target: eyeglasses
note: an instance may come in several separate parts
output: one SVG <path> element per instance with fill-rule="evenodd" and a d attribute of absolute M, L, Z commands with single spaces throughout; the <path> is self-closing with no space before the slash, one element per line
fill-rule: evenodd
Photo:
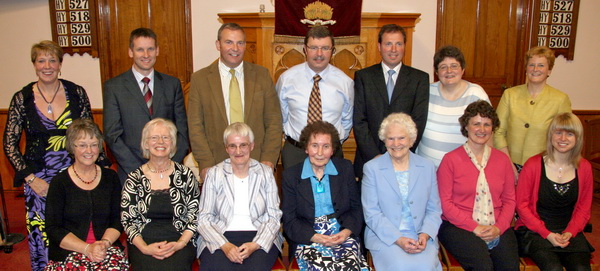
<path fill-rule="evenodd" d="M 459 70 L 461 67 L 461 65 L 456 63 L 448 66 L 446 65 L 442 65 L 438 67 L 438 71 L 450 71 L 448 70 L 454 71 Z"/>
<path fill-rule="evenodd" d="M 95 150 L 95 149 L 99 149 L 99 143 L 87 144 L 82 143 L 80 144 L 74 144 L 75 147 L 79 149 L 84 149 L 84 150 L 88 148 L 88 147 Z"/>
<path fill-rule="evenodd" d="M 250 145 L 249 143 L 242 143 L 238 145 L 232 144 L 230 144 L 226 145 L 226 148 L 231 151 L 235 151 L 238 148 L 243 151 L 247 151 L 249 149 Z"/>
<path fill-rule="evenodd" d="M 162 136 L 154 135 L 147 138 L 152 142 L 158 142 L 160 138 L 164 142 L 171 142 L 172 140 L 173 139 L 169 136 Z"/>
<path fill-rule="evenodd" d="M 334 48 L 332 47 L 326 46 L 322 47 L 314 46 L 307 46 L 306 48 L 310 51 L 315 52 L 319 50 L 322 50 L 323 52 L 327 52 L 332 50 Z"/>

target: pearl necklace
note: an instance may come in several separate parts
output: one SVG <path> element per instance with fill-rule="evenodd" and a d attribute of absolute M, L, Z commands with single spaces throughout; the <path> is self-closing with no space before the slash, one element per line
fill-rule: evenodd
<path fill-rule="evenodd" d="M 169 163 L 169 167 L 168 165 L 165 169 L 159 170 L 153 170 L 150 166 L 148 162 L 146 165 L 149 171 L 153 173 L 159 173 L 160 175 L 160 179 L 162 179 L 164 178 L 163 173 L 167 171 L 171 168 L 171 166 Z"/>
<path fill-rule="evenodd" d="M 87 181 L 83 180 L 79 174 L 77 172 L 74 165 L 70 166 L 72 167 L 73 171 L 78 179 L 85 184 L 90 184 L 94 182 L 98 175 L 98 169 L 95 165 L 95 174 L 93 179 L 89 181 Z"/>

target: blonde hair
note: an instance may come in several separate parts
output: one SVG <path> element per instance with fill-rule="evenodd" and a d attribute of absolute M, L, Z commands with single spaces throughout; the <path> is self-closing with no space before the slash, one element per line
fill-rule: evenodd
<path fill-rule="evenodd" d="M 149 134 L 152 129 L 159 125 L 163 125 L 167 127 L 169 131 L 169 134 L 171 138 L 171 148 L 169 158 L 171 158 L 175 155 L 176 151 L 177 135 L 177 129 L 175 125 L 169 120 L 162 118 L 156 118 L 149 121 L 144 127 L 142 131 L 141 143 L 140 144 L 142 150 L 142 154 L 144 158 L 149 159 L 150 157 L 150 152 L 147 148 L 147 141 L 149 138 Z"/>
<path fill-rule="evenodd" d="M 552 70 L 555 62 L 555 56 L 554 51 L 544 46 L 537 46 L 539 47 L 534 47 L 530 49 L 526 52 L 525 61 L 525 65 L 527 65 L 528 61 L 535 56 L 541 56 L 546 58 L 548 62 L 548 66 L 549 70 Z"/>
<path fill-rule="evenodd" d="M 62 48 L 56 43 L 52 41 L 48 40 L 44 40 L 40 42 L 33 45 L 31 49 L 31 62 L 34 63 L 39 55 L 44 54 L 49 54 L 59 59 L 59 63 L 63 63 L 63 57 L 64 53 Z"/>
<path fill-rule="evenodd" d="M 552 137 L 555 132 L 561 130 L 569 132 L 575 134 L 576 140 L 575 145 L 570 152 L 569 159 L 572 165 L 576 168 L 578 168 L 579 162 L 582 157 L 581 154 L 583 146 L 583 127 L 581 122 L 577 116 L 569 112 L 558 114 L 554 117 L 549 127 L 547 134 L 547 147 L 545 153 L 550 160 L 554 162 L 554 154 L 555 150 L 552 144 Z"/>

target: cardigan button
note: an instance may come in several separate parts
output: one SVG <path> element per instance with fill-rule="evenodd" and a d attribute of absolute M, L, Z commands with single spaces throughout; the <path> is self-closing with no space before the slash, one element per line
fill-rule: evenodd
<path fill-rule="evenodd" d="M 529 126 L 529 123 L 527 123 L 523 126 L 526 128 L 529 128 L 530 124 Z"/>
<path fill-rule="evenodd" d="M 530 102 L 530 105 L 534 105 L 535 103 L 534 99 L 533 101 L 532 99 Z"/>

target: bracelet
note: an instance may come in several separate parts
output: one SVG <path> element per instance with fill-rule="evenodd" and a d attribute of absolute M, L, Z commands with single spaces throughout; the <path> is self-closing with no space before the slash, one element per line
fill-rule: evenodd
<path fill-rule="evenodd" d="M 83 255 L 84 254 L 85 255 L 90 244 L 88 243 L 84 249 Z"/>
<path fill-rule="evenodd" d="M 31 179 L 27 180 L 26 181 L 27 186 L 28 185 L 32 183 L 36 178 L 35 174 Z"/>
<path fill-rule="evenodd" d="M 105 239 L 101 239 L 101 241 L 104 241 L 108 243 L 108 246 L 111 246 L 112 244 L 113 243 L 109 240 L 104 238 Z"/>

